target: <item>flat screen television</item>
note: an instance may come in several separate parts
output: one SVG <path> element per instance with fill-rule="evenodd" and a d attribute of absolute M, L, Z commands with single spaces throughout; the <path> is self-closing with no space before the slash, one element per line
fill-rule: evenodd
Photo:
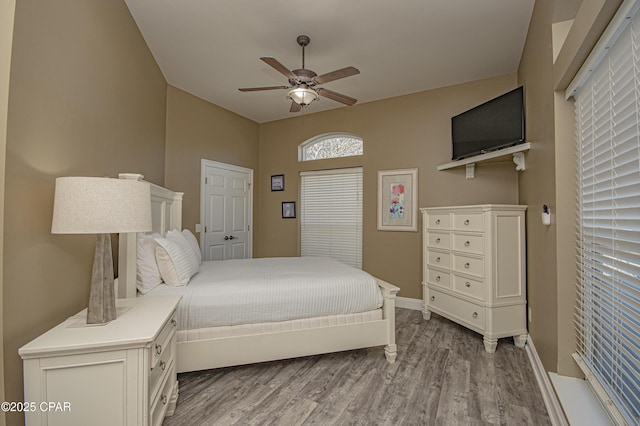
<path fill-rule="evenodd" d="M 522 86 L 460 114 L 452 117 L 452 160 L 459 160 L 525 142 L 524 93 Z"/>

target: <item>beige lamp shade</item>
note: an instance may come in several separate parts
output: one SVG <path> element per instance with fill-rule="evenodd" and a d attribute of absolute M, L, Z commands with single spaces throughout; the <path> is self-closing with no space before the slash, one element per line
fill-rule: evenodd
<path fill-rule="evenodd" d="M 56 179 L 52 229 L 53 234 L 99 234 L 141 232 L 147 232 L 152 230 L 150 199 L 151 200 L 149 183 L 131 180 L 94 177 L 60 177 Z"/>

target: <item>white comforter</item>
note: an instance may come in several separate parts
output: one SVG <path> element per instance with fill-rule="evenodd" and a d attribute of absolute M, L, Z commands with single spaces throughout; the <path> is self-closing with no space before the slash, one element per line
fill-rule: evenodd
<path fill-rule="evenodd" d="M 293 258 L 267 258 L 203 262 L 198 273 L 193 277 L 188 285 L 183 287 L 173 287 L 163 284 L 155 288 L 144 297 L 156 295 L 183 295 L 177 313 L 178 329 L 185 330 L 228 325 L 281 321 L 322 316 L 363 312 L 376 309 L 382 306 L 382 296 L 376 281 L 371 275 L 330 258 L 310 257 Z"/>

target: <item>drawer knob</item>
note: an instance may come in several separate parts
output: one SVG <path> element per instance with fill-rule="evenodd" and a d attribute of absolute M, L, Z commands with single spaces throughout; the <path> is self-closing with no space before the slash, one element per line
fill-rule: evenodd
<path fill-rule="evenodd" d="M 441 277 L 439 275 L 436 277 L 436 281 L 440 281 Z"/>
<path fill-rule="evenodd" d="M 437 244 L 439 244 L 441 240 L 440 238 L 437 238 L 436 241 Z"/>
<path fill-rule="evenodd" d="M 164 371 L 166 367 L 166 363 L 165 361 L 161 361 L 160 363 L 160 367 L 162 371 Z"/>
<path fill-rule="evenodd" d="M 171 322 L 171 324 L 175 327 L 177 326 L 177 322 L 176 319 L 172 319 Z"/>
<path fill-rule="evenodd" d="M 162 350 L 162 345 L 160 344 L 156 344 L 155 346 L 156 354 L 159 355 L 161 354 Z"/>
<path fill-rule="evenodd" d="M 467 241 L 463 244 L 467 247 L 470 245 L 470 241 Z"/>
<path fill-rule="evenodd" d="M 437 224 L 440 224 L 440 219 L 438 219 L 434 222 Z"/>
<path fill-rule="evenodd" d="M 163 394 L 161 398 L 161 401 L 163 405 L 166 405 L 168 401 L 168 398 L 166 394 Z"/>
<path fill-rule="evenodd" d="M 431 296 L 431 300 L 434 301 L 435 301 L 435 296 Z"/>
<path fill-rule="evenodd" d="M 477 318 L 478 317 L 478 313 L 476 312 L 474 312 L 472 316 L 474 317 L 472 318 Z"/>
<path fill-rule="evenodd" d="M 440 257 L 437 257 L 436 259 L 436 263 L 437 261 L 439 263 L 440 261 Z"/>
<path fill-rule="evenodd" d="M 468 262 L 466 263 L 465 263 L 464 267 L 468 269 L 470 267 L 470 263 Z"/>
<path fill-rule="evenodd" d="M 465 286 L 469 288 L 471 286 L 470 282 L 466 282 L 465 285 Z"/>
<path fill-rule="evenodd" d="M 467 219 L 464 221 L 464 225 L 469 225 L 470 223 L 469 219 Z"/>

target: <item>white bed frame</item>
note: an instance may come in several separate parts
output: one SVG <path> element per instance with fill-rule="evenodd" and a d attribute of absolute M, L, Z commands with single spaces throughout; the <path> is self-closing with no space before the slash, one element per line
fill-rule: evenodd
<path fill-rule="evenodd" d="M 395 299 L 399 288 L 376 278 L 383 296 L 382 319 L 351 324 L 326 326 L 297 330 L 282 331 L 232 337 L 225 337 L 177 343 L 177 372 L 186 372 L 283 359 L 385 345 L 384 353 L 389 363 L 394 363 L 397 355 L 397 347 L 395 343 Z M 163 234 L 170 229 L 182 229 L 182 194 L 150 183 L 153 231 Z M 119 275 L 117 287 L 118 298 L 136 297 L 136 233 L 127 233 L 119 235 Z M 120 178 L 127 179 L 142 180 L 144 176 L 136 174 L 121 174 Z"/>

